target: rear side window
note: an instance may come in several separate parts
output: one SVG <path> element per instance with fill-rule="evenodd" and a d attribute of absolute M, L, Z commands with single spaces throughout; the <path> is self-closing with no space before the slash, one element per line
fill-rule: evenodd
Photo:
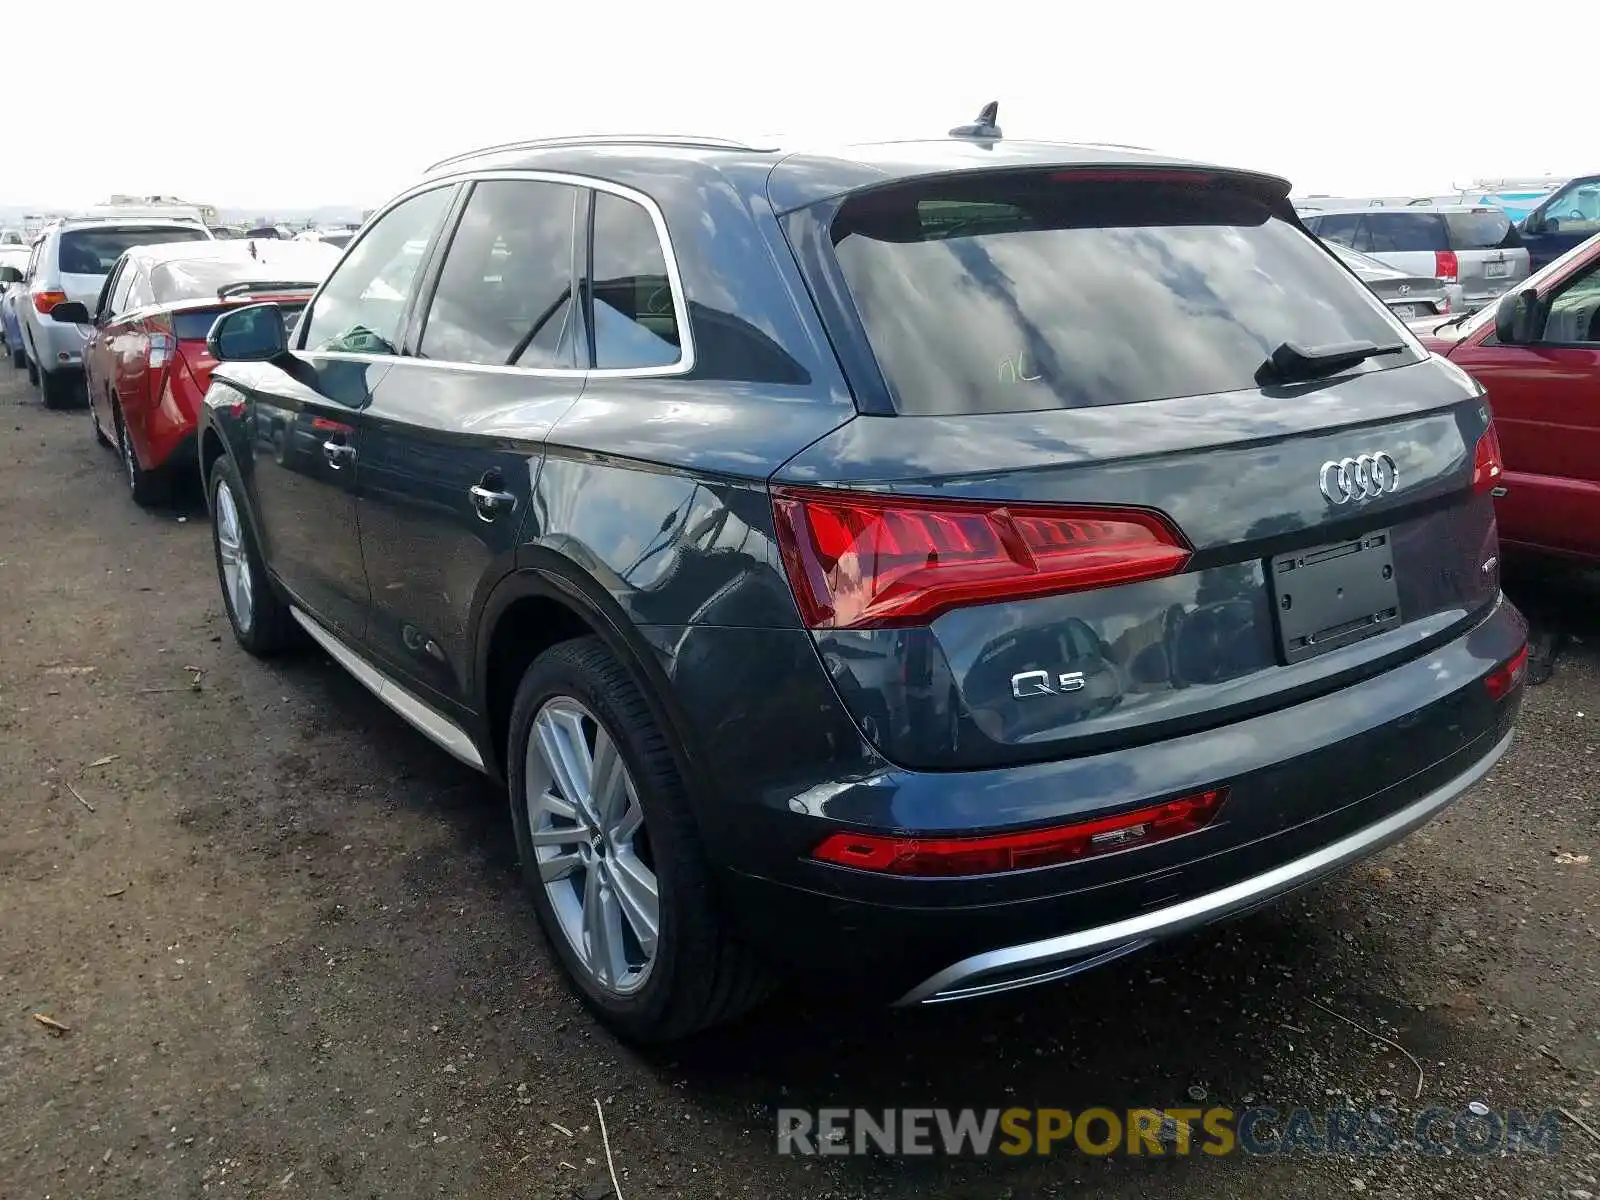
<path fill-rule="evenodd" d="M 1507 215 L 1501 210 L 1490 210 L 1482 212 L 1448 213 L 1444 215 L 1452 250 L 1503 249 L 1514 248 L 1522 245 L 1521 239 Z"/>
<path fill-rule="evenodd" d="M 671 366 L 681 360 L 680 327 L 661 240 L 650 214 L 639 203 L 603 190 L 595 193 L 592 260 L 586 286 L 592 305 L 595 367 L 601 369 L 631 369 Z"/>
<path fill-rule="evenodd" d="M 574 225 L 580 189 L 569 185 L 545 182 L 504 180 L 477 183 L 450 243 L 428 313 L 419 349 L 423 357 L 454 362 L 531 367 L 570 367 L 575 365 L 572 296 Z"/>
<path fill-rule="evenodd" d="M 1299 227 L 1240 190 L 1185 182 L 1085 182 L 1071 173 L 1031 172 L 929 180 L 865 193 L 845 202 L 832 225 L 835 254 L 899 412 L 939 415 L 1088 407 L 1255 388 L 1257 373 L 1276 348 L 1288 340 L 1308 347 L 1363 339 L 1386 345 L 1400 341 L 1399 332 L 1379 303 Z M 1409 352 L 1370 360 L 1355 370 L 1379 369 L 1415 360 Z"/>
<path fill-rule="evenodd" d="M 1364 215 L 1361 239 L 1356 244 L 1356 248 L 1375 254 L 1407 252 L 1430 252 L 1450 250 L 1444 219 L 1438 213 L 1412 213 L 1390 212 Z"/>
<path fill-rule="evenodd" d="M 66 231 L 60 237 L 58 260 L 60 272 L 68 274 L 105 275 L 129 247 L 153 244 L 209 240 L 206 231 L 198 227 L 170 227 L 153 227 L 80 228 Z"/>

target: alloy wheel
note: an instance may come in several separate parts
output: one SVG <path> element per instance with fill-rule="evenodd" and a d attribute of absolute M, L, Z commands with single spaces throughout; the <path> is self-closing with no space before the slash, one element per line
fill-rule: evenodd
<path fill-rule="evenodd" d="M 235 620 L 242 631 L 249 631 L 254 614 L 252 573 L 244 540 L 242 519 L 228 483 L 224 481 L 218 483 L 214 502 L 217 551 L 227 598 Z"/>
<path fill-rule="evenodd" d="M 660 899 L 647 830 L 635 783 L 610 733 L 588 708 L 570 696 L 555 696 L 543 703 L 532 721 L 524 768 L 530 834 L 540 878 L 559 926 L 593 985 L 615 996 L 626 996 L 639 990 L 649 977 L 657 950 L 660 921 Z"/>

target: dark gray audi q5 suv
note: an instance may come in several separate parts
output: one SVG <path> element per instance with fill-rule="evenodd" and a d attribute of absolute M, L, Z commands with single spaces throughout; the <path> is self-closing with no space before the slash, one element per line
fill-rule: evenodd
<path fill-rule="evenodd" d="M 1285 180 L 1113 148 L 1012 141 L 985 121 L 941 139 L 797 152 L 691 137 L 567 139 L 493 147 L 445 161 L 369 220 L 288 336 L 274 306 L 243 307 L 218 320 L 200 450 L 227 613 L 244 648 L 265 655 L 309 637 L 436 743 L 504 784 L 531 899 L 554 952 L 594 1010 L 629 1038 L 670 1039 L 732 1016 L 784 973 L 833 981 L 905 1005 L 943 1002 L 1061 978 L 1182 930 L 1244 912 L 1389 844 L 1438 813 L 1489 770 L 1510 741 L 1525 663 L 1525 623 L 1500 593 L 1494 507 L 1502 470 L 1487 397 L 1463 372 L 1428 353 L 1294 216 Z"/>

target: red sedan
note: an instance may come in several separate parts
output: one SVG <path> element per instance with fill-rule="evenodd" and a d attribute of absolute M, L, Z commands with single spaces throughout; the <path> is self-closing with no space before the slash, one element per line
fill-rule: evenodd
<path fill-rule="evenodd" d="M 206 350 L 206 337 L 218 315 L 234 305 L 278 301 L 291 324 L 341 252 L 318 243 L 223 241 L 150 244 L 129 249 L 111 270 L 94 312 L 71 315 L 94 328 L 84 350 L 86 386 L 95 436 L 103 444 L 120 450 L 134 502 L 147 506 L 165 501 L 178 472 L 196 471 L 195 421 L 215 363 Z"/>
<path fill-rule="evenodd" d="M 1470 318 L 1428 326 L 1413 322 L 1427 348 L 1464 368 L 1487 389 L 1505 465 L 1504 494 L 1495 504 L 1501 540 L 1505 546 L 1600 563 L 1600 235 L 1596 235 L 1530 277 L 1518 290 Z"/>

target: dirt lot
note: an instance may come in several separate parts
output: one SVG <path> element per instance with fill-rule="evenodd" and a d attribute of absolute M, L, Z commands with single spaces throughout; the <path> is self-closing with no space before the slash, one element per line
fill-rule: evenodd
<path fill-rule="evenodd" d="M 1569 637 L 1550 681 L 1528 692 L 1518 743 L 1487 784 L 1398 849 L 1282 906 L 1122 962 L 1074 983 L 978 1005 L 902 1015 L 833 1009 L 815 1000 L 782 999 L 739 1028 L 654 1058 L 620 1048 L 569 998 L 519 891 L 503 798 L 428 744 L 319 654 L 267 667 L 235 647 L 220 609 L 203 510 L 142 513 L 130 503 L 113 455 L 93 445 L 85 412 L 45 413 L 21 376 L 0 365 L 0 1046 L 0 1197 L 561 1197 L 609 1195 L 595 1100 L 601 1100 L 624 1196 L 709 1197 L 1347 1196 L 1600 1197 L 1600 1143 L 1566 1118 L 1556 1156 L 1089 1158 L 1072 1150 L 1047 1161 L 793 1160 L 774 1155 L 777 1107 L 920 1105 L 1106 1107 L 1207 1103 L 1398 1109 L 1407 1120 L 1430 1105 L 1566 1110 L 1600 1132 L 1600 622 L 1599 587 L 1568 577 L 1525 586 L 1526 605 Z M 1313 1001 L 1406 1048 L 1426 1076 L 1420 1101 L 1410 1060 Z M 53 1035 L 34 1012 L 71 1027 Z"/>

